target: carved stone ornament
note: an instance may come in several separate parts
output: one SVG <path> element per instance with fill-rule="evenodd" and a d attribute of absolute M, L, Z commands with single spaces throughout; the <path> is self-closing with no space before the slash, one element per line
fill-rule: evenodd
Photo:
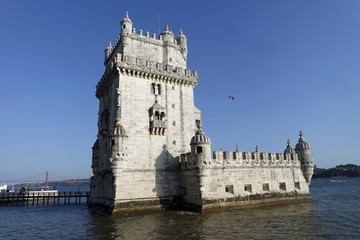
<path fill-rule="evenodd" d="M 169 74 L 171 72 L 172 68 L 172 66 L 168 65 L 166 65 L 166 70 Z"/>
<path fill-rule="evenodd" d="M 156 67 L 158 71 L 162 71 L 163 69 L 163 67 L 161 63 L 156 63 Z"/>
<path fill-rule="evenodd" d="M 129 65 L 131 64 L 131 60 L 129 56 L 125 56 L 125 63 Z"/>
<path fill-rule="evenodd" d="M 152 62 L 148 60 L 146 62 L 146 67 L 149 69 L 153 68 L 152 67 Z"/>
<path fill-rule="evenodd" d="M 142 67 L 143 65 L 143 63 L 141 59 L 137 58 L 136 59 L 136 64 L 138 67 Z"/>

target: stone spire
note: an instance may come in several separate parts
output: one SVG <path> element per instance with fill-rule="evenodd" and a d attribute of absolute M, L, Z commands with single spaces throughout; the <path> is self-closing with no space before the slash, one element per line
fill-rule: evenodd
<path fill-rule="evenodd" d="M 177 38 L 177 43 L 180 47 L 180 51 L 185 61 L 186 61 L 187 57 L 188 50 L 187 49 L 187 41 L 186 37 L 183 32 L 182 29 L 180 29 L 180 33 L 178 37 Z"/>

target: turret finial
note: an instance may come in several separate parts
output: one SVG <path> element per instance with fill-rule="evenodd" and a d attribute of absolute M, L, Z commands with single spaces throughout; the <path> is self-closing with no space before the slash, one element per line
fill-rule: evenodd
<path fill-rule="evenodd" d="M 128 19 L 129 19 L 128 11 L 126 11 L 125 14 L 125 18 Z"/>
<path fill-rule="evenodd" d="M 256 147 L 255 152 L 259 152 L 259 146 L 257 144 Z"/>
<path fill-rule="evenodd" d="M 180 29 L 180 36 L 184 36 L 182 29 Z"/>
<path fill-rule="evenodd" d="M 288 146 L 292 146 L 289 144 L 291 144 L 290 140 L 288 138 L 287 142 Z"/>
<path fill-rule="evenodd" d="M 165 31 L 169 32 L 167 31 L 169 31 L 169 27 L 168 24 L 166 24 L 165 29 Z"/>

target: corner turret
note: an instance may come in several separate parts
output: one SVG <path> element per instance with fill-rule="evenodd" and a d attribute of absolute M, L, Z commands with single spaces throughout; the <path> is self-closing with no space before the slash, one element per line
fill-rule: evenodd
<path fill-rule="evenodd" d="M 131 20 L 128 15 L 128 11 L 127 13 L 126 11 L 124 19 L 120 22 L 121 30 L 121 36 L 131 35 L 132 34 L 132 30 L 133 24 Z"/>
<path fill-rule="evenodd" d="M 180 28 L 180 33 L 177 39 L 177 43 L 180 47 L 180 51 L 185 61 L 187 58 L 187 52 L 188 54 L 187 45 L 187 41 L 186 37 L 183 33 L 181 29 Z"/>
<path fill-rule="evenodd" d="M 190 145 L 191 145 L 191 153 L 193 157 L 195 164 L 200 168 L 205 164 L 211 159 L 211 142 L 209 138 L 202 130 L 202 128 L 200 124 L 199 127 L 197 131 L 193 137 L 192 137 Z"/>
<path fill-rule="evenodd" d="M 110 41 L 108 47 L 104 50 L 105 52 L 105 61 L 104 61 L 106 64 L 106 61 L 109 57 L 110 56 L 113 49 L 111 42 Z"/>
<path fill-rule="evenodd" d="M 287 146 L 285 150 L 284 149 L 284 154 L 295 154 L 296 153 L 294 149 L 292 148 L 290 140 L 288 138 L 287 142 Z"/>
<path fill-rule="evenodd" d="M 163 31 L 160 35 L 163 41 L 165 42 L 169 42 L 174 43 L 174 33 L 173 35 L 172 31 L 169 30 L 169 26 L 167 24 L 165 27 L 164 33 Z"/>
<path fill-rule="evenodd" d="M 301 168 L 304 175 L 306 182 L 307 180 L 308 185 L 310 185 L 312 176 L 314 171 L 314 164 L 310 145 L 307 143 L 303 137 L 302 131 L 300 131 L 298 143 L 296 145 L 295 150 L 299 157 L 301 164 Z"/>
<path fill-rule="evenodd" d="M 126 132 L 124 128 L 120 123 L 120 119 L 117 119 L 117 121 L 111 133 L 111 155 L 110 159 L 109 159 L 112 164 L 112 167 L 116 176 L 117 172 L 115 170 L 119 168 L 119 167 L 123 167 L 124 161 L 127 161 L 127 137 L 128 139 Z"/>

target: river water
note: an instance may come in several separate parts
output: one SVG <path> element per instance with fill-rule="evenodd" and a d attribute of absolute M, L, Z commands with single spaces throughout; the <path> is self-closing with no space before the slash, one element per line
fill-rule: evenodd
<path fill-rule="evenodd" d="M 200 214 L 181 211 L 165 211 L 134 215 L 106 217 L 91 215 L 85 205 L 45 206 L 0 206 L 0 239 L 184 239 L 318 239 L 360 239 L 360 177 L 334 180 L 326 179 L 314 179 L 310 188 L 313 201 L 309 202 L 286 204 L 259 208 L 235 210 L 216 211 Z"/>

